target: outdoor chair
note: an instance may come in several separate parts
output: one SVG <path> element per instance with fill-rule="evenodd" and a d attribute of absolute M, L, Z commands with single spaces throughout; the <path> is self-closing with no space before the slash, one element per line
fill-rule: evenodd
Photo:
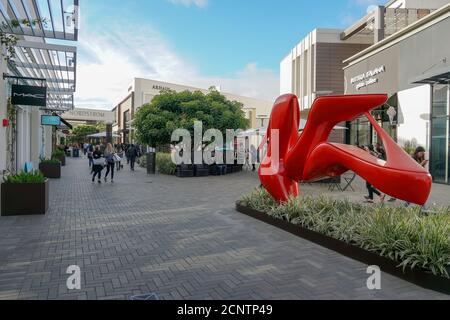
<path fill-rule="evenodd" d="M 342 192 L 343 190 L 341 186 L 341 177 L 334 177 L 330 179 L 329 180 L 329 191 L 332 192 L 336 190 L 337 188 L 337 190 Z"/>
<path fill-rule="evenodd" d="M 350 189 L 354 192 L 355 192 L 355 190 L 352 185 L 356 178 L 356 173 L 355 175 L 354 171 L 343 176 L 344 182 L 345 180 L 345 185 L 343 189 L 341 190 L 344 192 Z"/>

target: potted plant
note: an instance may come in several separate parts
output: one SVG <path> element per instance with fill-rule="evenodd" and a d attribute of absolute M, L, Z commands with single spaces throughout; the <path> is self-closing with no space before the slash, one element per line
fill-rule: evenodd
<path fill-rule="evenodd" d="M 60 161 L 61 162 L 61 166 L 65 166 L 66 164 L 66 156 L 63 150 L 58 149 L 54 151 L 52 155 L 52 159 L 55 159 Z"/>
<path fill-rule="evenodd" d="M 61 178 L 61 161 L 57 159 L 42 159 L 39 165 L 39 169 L 46 178 L 54 179 L 58 179 Z"/>
<path fill-rule="evenodd" d="M 2 216 L 29 215 L 45 215 L 49 206 L 49 182 L 40 171 L 35 171 L 30 173 L 22 172 L 18 174 L 6 176 L 1 186 L 1 209 Z"/>

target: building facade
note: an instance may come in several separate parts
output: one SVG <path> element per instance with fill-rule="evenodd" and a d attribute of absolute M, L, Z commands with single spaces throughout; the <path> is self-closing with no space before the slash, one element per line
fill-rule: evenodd
<path fill-rule="evenodd" d="M 430 161 L 429 168 L 435 182 L 450 184 L 450 103 L 450 33 L 450 5 L 448 0 L 446 5 L 415 22 L 400 31 L 346 60 L 345 75 L 346 94 L 356 94 L 387 93 L 390 97 L 387 105 L 381 108 L 378 119 L 397 141 L 402 145 L 423 146 L 427 151 Z M 376 142 L 377 136 L 364 118 L 352 123 L 351 129 L 352 135 L 350 143 L 357 144 L 367 144 Z"/>
<path fill-rule="evenodd" d="M 449 183 L 449 144 L 449 91 L 448 86 L 449 32 L 450 28 L 448 16 L 450 0 L 390 0 L 384 6 L 376 6 L 362 18 L 346 29 L 316 29 L 297 45 L 288 56 L 283 59 L 280 66 L 280 92 L 297 94 L 302 110 L 302 117 L 307 118 L 309 109 L 315 98 L 326 95 L 384 93 L 389 95 L 389 101 L 372 113 L 380 125 L 403 147 L 411 149 L 421 145 L 427 150 L 430 160 L 430 170 L 436 183 Z M 367 118 L 362 117 L 346 124 L 345 142 L 354 145 L 368 145 L 378 143 L 378 138 Z"/>
<path fill-rule="evenodd" d="M 192 92 L 199 91 L 206 94 L 210 91 L 204 89 L 147 79 L 135 78 L 128 89 L 128 92 L 123 100 L 119 102 L 113 110 L 114 117 L 113 132 L 122 136 L 123 143 L 134 143 L 134 131 L 132 123 L 137 110 L 144 105 L 150 103 L 156 95 L 160 94 L 161 90 L 172 90 L 177 92 L 190 91 Z M 273 102 L 235 95 L 221 92 L 227 99 L 240 102 L 244 105 L 244 111 L 250 122 L 251 128 L 257 129 L 260 128 L 266 128 L 269 120 Z"/>

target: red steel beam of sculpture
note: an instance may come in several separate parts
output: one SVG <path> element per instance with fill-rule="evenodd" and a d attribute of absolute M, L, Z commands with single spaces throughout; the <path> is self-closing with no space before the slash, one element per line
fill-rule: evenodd
<path fill-rule="evenodd" d="M 300 135 L 298 131 L 300 122 L 300 111 L 297 97 L 293 95 L 284 95 L 276 100 L 272 113 L 265 142 L 268 142 L 268 150 L 259 170 L 259 174 L 262 184 L 275 199 L 281 202 L 285 202 L 292 196 L 299 197 L 299 188 L 298 183 L 312 181 L 327 177 L 334 177 L 339 176 L 350 170 L 356 173 L 382 192 L 398 199 L 421 205 L 426 203 L 430 195 L 432 184 L 432 179 L 429 173 L 417 163 L 401 148 L 393 140 L 378 124 L 369 112 L 384 104 L 388 99 L 387 95 L 354 95 L 325 97 L 317 98 L 311 109 L 306 127 Z M 383 161 L 360 149 L 358 147 L 328 142 L 329 135 L 336 125 L 345 121 L 351 121 L 362 116 L 367 117 L 383 143 L 386 151 L 387 161 Z"/>

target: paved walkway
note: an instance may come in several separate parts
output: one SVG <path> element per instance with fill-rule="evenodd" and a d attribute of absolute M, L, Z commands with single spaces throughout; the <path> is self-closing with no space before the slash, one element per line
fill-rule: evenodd
<path fill-rule="evenodd" d="M 425 299 L 446 299 L 450 297 L 425 290 L 388 275 L 383 275 L 381 291 L 373 292 L 366 288 L 367 266 L 238 213 L 234 209 L 234 201 L 259 184 L 252 173 L 241 173 L 220 178 L 212 177 L 185 180 L 167 176 L 147 176 L 142 169 L 132 173 L 127 169 L 117 175 L 115 184 L 91 184 L 85 161 L 69 159 L 61 180 L 51 180 L 51 208 L 46 216 L 0 218 L 0 299 L 128 299 L 135 294 L 156 293 L 160 299 Z M 66 269 L 71 265 L 78 265 L 82 272 L 82 289 L 68 292 L 66 285 Z"/>

